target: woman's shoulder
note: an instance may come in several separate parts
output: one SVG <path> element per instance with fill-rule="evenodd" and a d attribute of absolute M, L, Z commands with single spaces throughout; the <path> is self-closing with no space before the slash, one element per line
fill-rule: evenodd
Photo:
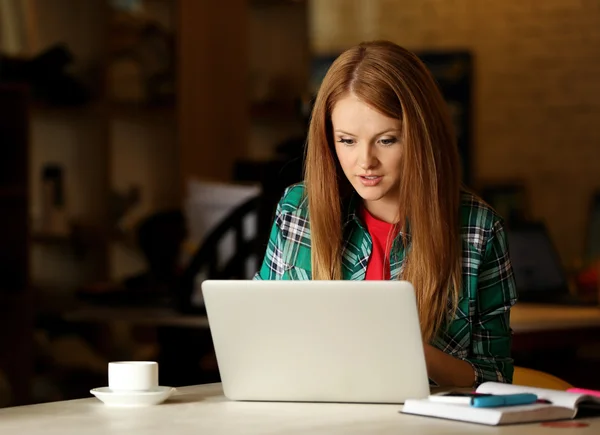
<path fill-rule="evenodd" d="M 278 205 L 278 213 L 295 213 L 306 214 L 308 210 L 308 203 L 306 195 L 306 191 L 303 181 L 289 186 L 285 189 Z"/>
<path fill-rule="evenodd" d="M 499 215 L 495 209 L 474 192 L 466 189 L 461 191 L 460 211 L 463 225 L 481 225 L 487 227 L 495 225 L 498 222 L 502 222 L 503 218 Z"/>
<path fill-rule="evenodd" d="M 461 231 L 463 236 L 466 240 L 477 248 L 482 249 L 492 236 L 495 233 L 503 228 L 504 222 L 503 218 L 497 213 L 495 209 L 474 192 L 464 189 L 461 193 L 460 211 L 461 219 Z"/>

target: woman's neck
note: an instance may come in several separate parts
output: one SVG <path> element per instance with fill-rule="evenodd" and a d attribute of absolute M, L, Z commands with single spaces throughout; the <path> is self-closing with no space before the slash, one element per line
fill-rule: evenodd
<path fill-rule="evenodd" d="M 363 205 L 370 214 L 377 219 L 391 224 L 397 223 L 400 219 L 399 215 L 399 211 L 400 207 L 397 203 L 382 199 L 375 201 L 363 201 Z"/>

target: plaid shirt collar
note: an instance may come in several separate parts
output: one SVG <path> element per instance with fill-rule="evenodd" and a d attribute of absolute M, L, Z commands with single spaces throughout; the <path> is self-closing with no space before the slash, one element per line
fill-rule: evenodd
<path fill-rule="evenodd" d="M 343 230 L 345 243 L 342 252 L 342 261 L 343 279 L 360 280 L 365 280 L 368 261 L 370 257 L 372 249 L 372 239 L 360 215 L 360 210 L 362 206 L 362 202 L 359 194 L 354 191 L 344 203 L 343 212 L 344 219 Z M 399 231 L 393 242 L 392 254 L 390 260 L 390 269 L 391 279 L 397 279 L 403 270 L 405 246 L 410 242 L 410 227 L 407 221 L 406 232 Z"/>

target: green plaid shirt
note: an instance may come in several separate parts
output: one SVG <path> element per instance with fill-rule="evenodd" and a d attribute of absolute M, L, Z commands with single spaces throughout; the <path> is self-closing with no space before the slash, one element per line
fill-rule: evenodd
<path fill-rule="evenodd" d="M 517 298 L 515 282 L 508 253 L 508 248 L 502 220 L 493 210 L 474 195 L 463 191 L 460 208 L 463 246 L 463 286 L 456 314 L 448 328 L 444 329 L 430 344 L 455 357 L 467 361 L 473 366 L 476 377 L 475 386 L 485 381 L 512 382 L 513 362 L 510 356 L 511 340 L 511 330 L 509 324 L 509 313 Z M 302 183 L 287 188 L 277 207 L 275 219 L 262 265 L 254 279 L 271 280 L 311 280 L 311 237 L 308 218 L 308 204 Z M 364 280 L 372 246 L 372 240 L 359 216 L 357 208 L 358 203 L 356 194 L 347 207 L 344 228 L 344 244 L 342 254 L 342 272 L 344 280 Z M 393 244 L 390 259 L 391 279 L 398 279 L 405 259 L 400 233 Z"/>

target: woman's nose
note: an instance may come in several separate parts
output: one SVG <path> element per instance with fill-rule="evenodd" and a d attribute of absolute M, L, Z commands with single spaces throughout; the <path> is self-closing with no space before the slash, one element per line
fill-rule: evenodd
<path fill-rule="evenodd" d="M 370 169 L 376 166 L 376 158 L 373 152 L 372 147 L 368 144 L 362 145 L 359 151 L 359 167 L 364 170 Z"/>

